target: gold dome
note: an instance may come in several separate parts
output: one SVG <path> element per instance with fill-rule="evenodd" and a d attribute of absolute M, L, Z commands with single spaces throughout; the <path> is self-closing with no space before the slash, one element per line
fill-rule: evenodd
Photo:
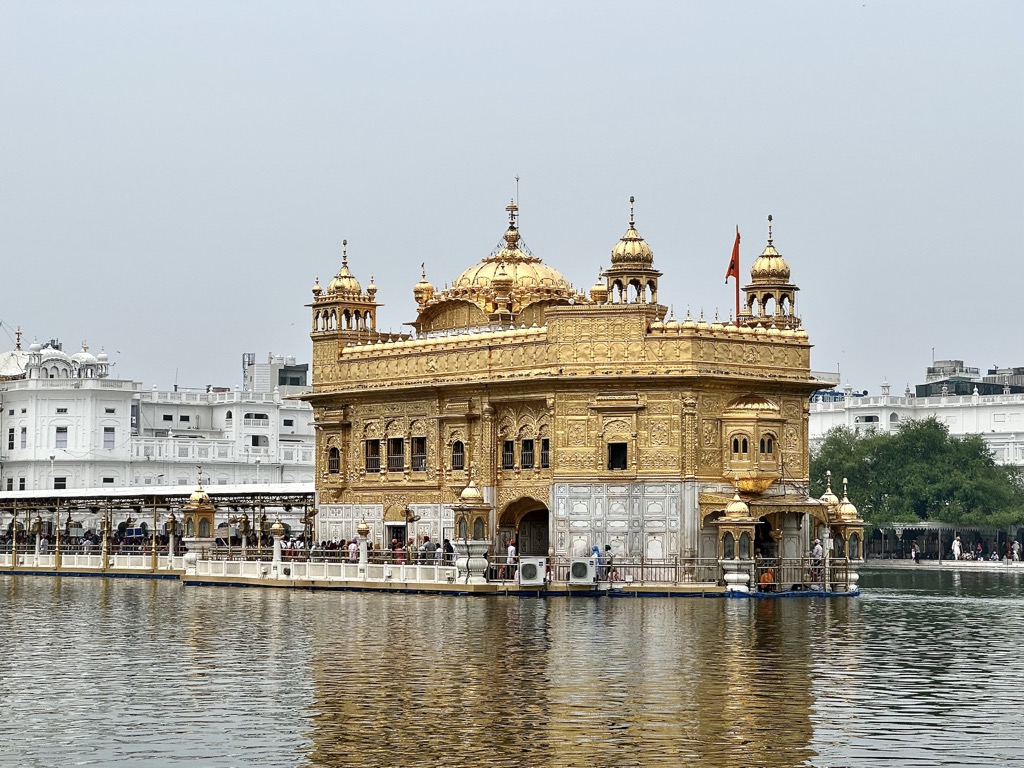
<path fill-rule="evenodd" d="M 328 293 L 352 293 L 357 294 L 361 293 L 361 287 L 359 283 L 349 270 L 347 262 L 347 240 L 343 240 L 343 258 L 342 265 L 338 272 L 330 282 L 327 288 Z"/>
<path fill-rule="evenodd" d="M 843 486 L 844 494 L 836 509 L 837 517 L 842 520 L 857 520 L 860 515 L 855 505 L 849 500 L 847 492 L 847 479 L 843 478 Z"/>
<path fill-rule="evenodd" d="M 506 208 L 511 213 L 508 228 L 503 236 L 504 246 L 478 263 L 462 272 L 445 291 L 434 296 L 435 303 L 448 299 L 470 301 L 486 312 L 493 300 L 496 289 L 506 289 L 510 292 L 513 304 L 521 308 L 538 301 L 557 300 L 574 300 L 578 298 L 570 283 L 561 273 L 545 264 L 537 257 L 523 249 L 515 218 L 518 207 L 513 202 Z"/>
<path fill-rule="evenodd" d="M 636 230 L 635 226 L 633 206 L 635 199 L 632 195 L 630 201 L 631 208 L 629 225 L 626 232 L 612 250 L 611 255 L 611 265 L 635 264 L 650 265 L 653 261 L 653 251 Z"/>
<path fill-rule="evenodd" d="M 434 286 L 426 279 L 425 268 L 425 262 L 421 264 L 421 280 L 414 286 L 413 291 L 414 297 L 418 304 L 422 304 L 434 296 Z"/>
<path fill-rule="evenodd" d="M 589 292 L 591 300 L 596 303 L 606 303 L 609 295 L 608 287 L 603 275 L 603 270 L 599 270 L 599 275 L 598 280 L 591 288 Z"/>
<path fill-rule="evenodd" d="M 819 501 L 825 505 L 829 511 L 835 510 L 839 504 L 839 500 L 835 493 L 831 490 L 831 471 L 827 471 L 826 476 L 826 489 L 820 498 Z"/>
<path fill-rule="evenodd" d="M 479 504 L 483 502 L 484 498 L 482 492 L 475 486 L 475 482 L 471 479 L 469 483 L 460 494 L 460 501 L 465 504 Z"/>
<path fill-rule="evenodd" d="M 751 267 L 751 279 L 753 283 L 790 283 L 791 271 L 789 265 L 773 245 L 772 230 L 772 216 L 768 215 L 768 221 L 769 225 L 768 242 L 764 250 L 754 262 Z"/>
<path fill-rule="evenodd" d="M 737 491 L 733 498 L 726 507 L 725 512 L 726 517 L 733 518 L 748 518 L 750 514 L 749 506 L 741 499 Z"/>

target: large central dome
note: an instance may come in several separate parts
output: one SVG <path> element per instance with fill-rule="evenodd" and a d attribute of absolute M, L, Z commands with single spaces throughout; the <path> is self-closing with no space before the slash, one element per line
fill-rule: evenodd
<path fill-rule="evenodd" d="M 513 322 L 522 325 L 543 324 L 543 306 L 554 304 L 565 304 L 584 300 L 562 274 L 528 251 L 522 243 L 516 222 L 518 207 L 513 201 L 506 209 L 509 213 L 509 223 L 501 245 L 489 256 L 461 273 L 447 289 L 437 293 L 424 278 L 413 290 L 420 309 L 416 326 L 421 333 L 474 328 Z"/>

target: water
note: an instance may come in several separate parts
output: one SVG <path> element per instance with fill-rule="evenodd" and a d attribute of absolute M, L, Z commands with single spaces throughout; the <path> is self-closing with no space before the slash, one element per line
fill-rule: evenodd
<path fill-rule="evenodd" d="M 1019 659 L 1023 582 L 1017 573 L 954 573 L 899 571 L 862 574 L 863 596 L 846 600 L 599 599 L 496 599 L 183 587 L 175 582 L 0 576 L 0 707 L 0 766 L 20 766 L 708 766 L 1022 765 Z"/>

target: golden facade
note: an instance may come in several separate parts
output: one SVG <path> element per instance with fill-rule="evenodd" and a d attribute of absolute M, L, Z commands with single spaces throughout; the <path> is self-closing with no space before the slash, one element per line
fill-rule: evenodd
<path fill-rule="evenodd" d="M 500 552 L 514 535 L 522 554 L 581 555 L 609 543 L 620 557 L 720 556 L 719 530 L 738 491 L 748 511 L 728 527 L 752 536 L 744 544 L 783 558 L 805 555 L 811 535 L 808 515 L 827 524 L 826 506 L 807 498 L 808 448 L 808 395 L 824 385 L 810 376 L 810 341 L 795 312 L 796 286 L 790 282 L 790 268 L 771 241 L 753 264 L 745 304 L 737 321 L 666 317 L 668 308 L 659 303 L 653 252 L 636 228 L 631 202 L 630 220 L 597 284 L 585 295 L 524 247 L 517 228 L 517 206 L 508 205 L 509 222 L 501 246 L 440 291 L 423 276 L 412 289 L 418 312 L 411 334 L 389 334 L 376 329 L 376 285 L 363 288 L 350 271 L 346 249 L 341 269 L 324 290 L 317 279 L 312 300 L 313 390 L 307 397 L 314 407 L 317 442 L 318 537 L 352 538 L 361 519 L 371 524 L 371 544 L 412 537 L 488 539 Z"/>

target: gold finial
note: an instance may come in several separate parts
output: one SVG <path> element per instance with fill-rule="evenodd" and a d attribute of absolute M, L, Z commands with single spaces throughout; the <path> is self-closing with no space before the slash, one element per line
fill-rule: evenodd
<path fill-rule="evenodd" d="M 16 350 L 19 351 L 21 350 L 21 342 L 22 332 L 19 324 L 16 329 Z"/>
<path fill-rule="evenodd" d="M 768 222 L 768 245 L 772 245 L 773 240 L 772 229 L 772 224 L 773 218 L 770 213 L 767 218 Z"/>
<path fill-rule="evenodd" d="M 630 220 L 629 225 L 630 229 L 635 228 L 634 205 L 635 201 L 635 197 L 631 195 L 629 199 L 630 205 Z"/>
<path fill-rule="evenodd" d="M 347 239 L 343 239 L 343 267 L 347 267 Z"/>
<path fill-rule="evenodd" d="M 847 498 L 848 494 L 848 481 L 846 477 L 844 477 L 843 480 L 843 484 L 844 498 Z"/>
<path fill-rule="evenodd" d="M 423 281 L 426 281 L 425 266 L 425 262 L 421 262 L 421 277 Z"/>
<path fill-rule="evenodd" d="M 202 490 L 202 477 L 203 473 L 201 465 L 197 465 L 198 477 L 198 484 L 199 490 Z"/>
<path fill-rule="evenodd" d="M 516 218 L 518 210 L 518 207 L 515 200 L 511 200 L 506 209 L 509 213 L 509 226 L 512 230 L 516 228 Z"/>

